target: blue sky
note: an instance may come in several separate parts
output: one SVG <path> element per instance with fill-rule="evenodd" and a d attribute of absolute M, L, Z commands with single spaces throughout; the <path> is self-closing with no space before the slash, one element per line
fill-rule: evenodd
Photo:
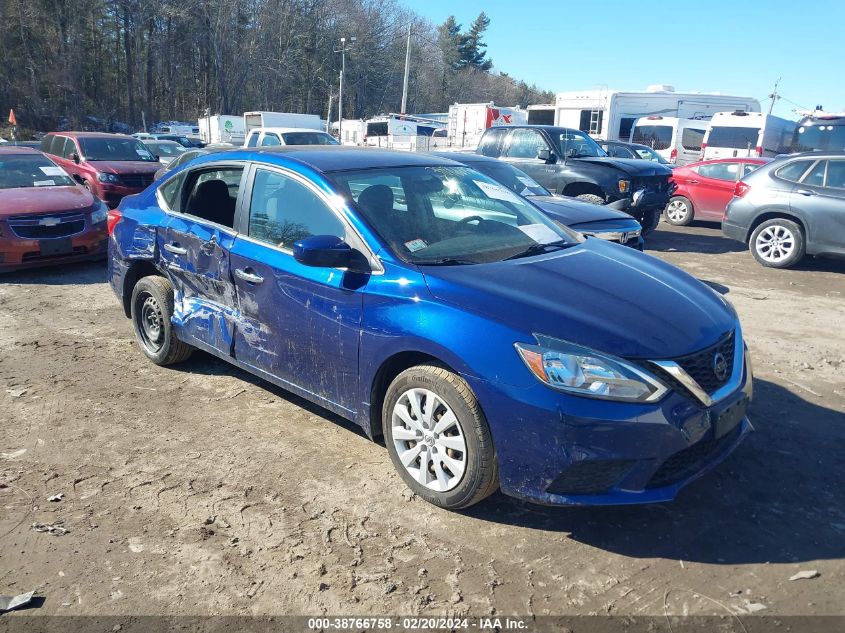
<path fill-rule="evenodd" d="M 845 0 L 816 0 L 805 2 L 778 0 L 714 0 L 707 2 L 644 0 L 423 0 L 406 0 L 406 4 L 438 25 L 451 14 L 466 28 L 482 9 L 492 20 L 485 39 L 496 69 L 555 92 L 606 86 L 611 89 L 643 89 L 650 84 L 671 84 L 678 91 L 704 91 L 756 97 L 766 112 L 774 83 L 781 76 L 779 91 L 784 98 L 775 105 L 774 114 L 795 119 L 794 108 L 811 108 L 820 103 L 829 111 L 845 111 Z"/>

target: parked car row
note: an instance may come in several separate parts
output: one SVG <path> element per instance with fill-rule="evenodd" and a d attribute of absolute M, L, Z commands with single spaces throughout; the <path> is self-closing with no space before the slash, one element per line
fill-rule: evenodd
<path fill-rule="evenodd" d="M 807 255 L 823 257 L 845 255 L 845 152 L 816 152 L 782 156 L 776 159 L 742 158 L 726 158 L 700 162 L 676 168 L 671 177 L 676 188 L 664 211 L 665 222 L 678 226 L 689 225 L 694 219 L 721 222 L 724 235 L 747 244 L 751 253 L 761 265 L 776 268 L 786 268 L 796 265 Z"/>

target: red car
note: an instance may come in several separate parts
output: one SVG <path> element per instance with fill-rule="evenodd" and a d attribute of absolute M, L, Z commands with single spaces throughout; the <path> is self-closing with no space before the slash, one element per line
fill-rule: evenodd
<path fill-rule="evenodd" d="M 61 168 L 38 150 L 22 147 L 0 147 L 0 272 L 22 268 L 102 258 L 107 254 L 108 238 L 106 224 L 108 210 L 105 204 L 76 182 Z"/>
<path fill-rule="evenodd" d="M 670 224 L 678 226 L 688 225 L 695 219 L 721 222 L 724 216 L 726 207 L 733 195 L 736 182 L 760 166 L 766 163 L 771 159 L 753 158 L 726 158 L 693 163 L 674 169 L 670 181 L 675 184 L 676 188 L 664 211 L 664 219 Z"/>
<path fill-rule="evenodd" d="M 126 135 L 89 132 L 59 132 L 46 134 L 42 142 L 41 151 L 47 154 L 76 180 L 91 191 L 111 208 L 115 208 L 123 197 L 140 192 L 153 182 L 155 173 L 160 166 L 157 157 L 137 139 Z"/>

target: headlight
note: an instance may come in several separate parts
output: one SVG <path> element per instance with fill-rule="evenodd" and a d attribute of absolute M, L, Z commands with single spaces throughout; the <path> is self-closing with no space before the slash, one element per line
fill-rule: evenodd
<path fill-rule="evenodd" d="M 109 173 L 99 172 L 97 178 L 100 182 L 107 183 L 121 183 L 120 179 L 117 175 Z"/>
<path fill-rule="evenodd" d="M 531 372 L 542 382 L 551 387 L 577 395 L 601 399 L 631 402 L 655 402 L 668 392 L 668 387 L 645 371 L 621 359 L 554 338 L 536 335 L 539 345 L 516 343 L 515 348 Z"/>
<path fill-rule="evenodd" d="M 106 204 L 102 201 L 98 199 L 98 204 L 94 211 L 92 211 L 91 216 L 91 224 L 98 224 L 106 221 L 108 214 L 108 208 Z"/>
<path fill-rule="evenodd" d="M 627 193 L 630 189 L 630 181 L 628 180 L 619 180 L 618 183 L 618 188 L 620 193 Z"/>

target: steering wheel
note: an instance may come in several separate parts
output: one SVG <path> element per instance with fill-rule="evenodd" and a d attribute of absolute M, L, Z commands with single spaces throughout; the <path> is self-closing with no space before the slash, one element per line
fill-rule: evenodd
<path fill-rule="evenodd" d="M 485 219 L 478 215 L 472 215 L 474 216 L 469 216 L 461 219 L 458 223 L 459 225 L 468 224 L 469 222 L 476 221 L 480 221 L 478 222 L 485 221 L 483 220 Z"/>

